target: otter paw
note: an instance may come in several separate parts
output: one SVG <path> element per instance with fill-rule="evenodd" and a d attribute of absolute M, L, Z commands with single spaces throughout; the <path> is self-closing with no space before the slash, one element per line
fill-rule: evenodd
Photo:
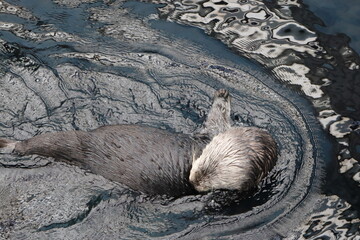
<path fill-rule="evenodd" d="M 229 96 L 229 91 L 225 89 L 220 89 L 216 91 L 215 94 L 215 98 L 224 98 L 226 100 Z"/>
<path fill-rule="evenodd" d="M 14 151 L 15 147 L 15 146 L 17 142 L 16 142 L 9 140 L 1 138 L 0 139 L 0 153 L 6 153 L 4 154 L 12 153 Z"/>

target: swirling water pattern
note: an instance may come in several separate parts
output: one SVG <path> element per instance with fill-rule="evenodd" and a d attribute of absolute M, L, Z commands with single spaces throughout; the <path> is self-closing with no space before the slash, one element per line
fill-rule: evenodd
<path fill-rule="evenodd" d="M 13 239 L 108 239 L 181 238 L 196 239 L 200 237 L 215 238 L 238 238 L 255 239 L 272 236 L 298 238 L 300 234 L 309 237 L 321 234 L 329 236 L 328 230 L 351 238 L 357 234 L 348 224 L 359 224 L 355 220 L 339 221 L 350 208 L 347 203 L 335 197 L 327 198 L 319 193 L 323 169 L 331 156 L 326 156 L 328 144 L 312 116 L 311 109 L 306 102 L 278 84 L 260 68 L 222 48 L 224 53 L 214 55 L 213 47 L 221 48 L 218 44 L 197 32 L 190 32 L 209 45 L 203 46 L 156 29 L 166 24 L 157 20 L 153 13 L 144 18 L 137 18 L 124 8 L 122 1 L 41 1 L 41 7 L 35 1 L 19 1 L 1 1 L 1 69 L 0 136 L 23 139 L 45 132 L 76 129 L 90 130 L 102 125 L 122 123 L 139 123 L 179 132 L 190 133 L 199 128 L 209 107 L 214 89 L 228 87 L 233 97 L 233 119 L 236 125 L 254 125 L 268 129 L 275 137 L 280 147 L 279 163 L 255 195 L 245 200 L 236 199 L 235 203 L 223 208 L 217 209 L 219 199 L 211 194 L 202 196 L 189 196 L 177 199 L 149 198 L 103 178 L 62 163 L 54 163 L 49 159 L 37 157 L 23 159 L 1 154 L 0 190 L 1 194 L 0 233 L 2 237 Z M 318 205 L 325 208 L 330 218 L 322 225 L 323 218 L 315 216 L 310 220 L 309 229 L 301 224 Z M 248 14 L 249 18 L 265 18 L 267 13 L 260 11 L 256 14 Z M 302 49 L 305 39 L 293 38 L 300 43 L 295 50 Z M 292 28 L 298 28 L 300 24 L 292 24 Z M 140 8 L 147 14 L 147 7 Z M 313 228 L 322 229 L 320 233 Z M 295 231 L 289 235 L 289 229 Z"/>
<path fill-rule="evenodd" d="M 318 113 L 318 119 L 331 135 L 338 139 L 342 152 L 351 152 L 353 156 L 359 154 L 350 146 L 359 144 L 355 137 L 358 131 L 358 123 L 360 106 L 358 105 L 360 92 L 356 83 L 360 70 L 360 59 L 356 52 L 349 47 L 346 41 L 342 40 L 341 36 L 329 36 L 317 31 L 311 24 L 321 24 L 321 20 L 317 18 L 304 8 L 301 1 L 291 0 L 267 1 L 254 1 L 250 0 L 230 1 L 217 0 L 213 1 L 200 1 L 192 0 L 164 2 L 160 0 L 155 2 L 167 4 L 161 10 L 162 16 L 168 19 L 189 25 L 197 26 L 204 29 L 207 33 L 220 39 L 240 54 L 257 61 L 271 71 L 280 81 L 300 89 L 312 102 Z M 348 165 L 349 160 L 354 164 L 354 168 L 358 168 L 358 163 L 339 154 L 343 165 Z M 353 176 L 353 180 L 360 182 L 359 173 Z M 307 16 L 311 20 L 304 21 Z M 305 22 L 300 24 L 299 20 Z"/>
<path fill-rule="evenodd" d="M 279 80 L 291 87 L 298 89 L 311 101 L 317 112 L 317 118 L 322 125 L 337 141 L 337 157 L 340 167 L 339 171 L 346 183 L 340 183 L 336 180 L 329 184 L 332 192 L 345 196 L 355 207 L 360 205 L 359 195 L 360 191 L 359 139 L 359 105 L 360 93 L 357 82 L 360 72 L 360 58 L 356 51 L 349 47 L 349 39 L 345 34 L 330 35 L 317 30 L 317 25 L 323 26 L 323 30 L 327 33 L 324 23 L 304 6 L 301 0 L 255 1 L 249 0 L 229 1 L 225 0 L 205 1 L 188 0 L 180 1 L 165 1 L 157 0 L 154 2 L 166 4 L 160 9 L 161 17 L 187 25 L 195 26 L 204 29 L 206 33 L 221 40 L 238 53 L 263 65 Z M 346 20 L 356 26 L 359 22 L 355 14 L 351 14 L 360 7 L 353 1 L 346 1 L 346 4 L 330 3 L 348 11 L 353 18 Z M 326 218 L 320 221 L 316 215 L 317 220 L 311 223 L 312 227 L 325 229 L 328 222 Z M 350 232 L 359 232 L 358 213 L 353 214 L 355 221 L 350 224 L 351 228 L 356 230 Z M 339 11 L 327 6 L 328 2 L 317 3 L 315 5 L 321 5 L 326 9 L 321 9 L 322 13 L 327 11 Z M 330 172 L 330 178 L 337 173 Z M 329 205 L 334 205 L 334 201 L 330 200 Z M 354 30 L 352 36 L 358 37 Z M 345 193 L 344 188 L 348 188 L 349 192 Z M 338 234 L 332 233 L 333 238 Z M 346 214 L 340 217 L 347 218 Z M 349 6 L 353 10 L 348 10 Z"/>

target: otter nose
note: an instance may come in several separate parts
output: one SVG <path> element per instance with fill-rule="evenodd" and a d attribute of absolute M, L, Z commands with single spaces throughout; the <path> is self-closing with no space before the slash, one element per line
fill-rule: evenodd
<path fill-rule="evenodd" d="M 196 190 L 199 192 L 203 192 L 207 190 L 202 186 L 201 186 L 202 184 L 201 183 L 198 175 L 195 171 L 191 173 L 189 177 L 189 181 L 195 189 Z"/>

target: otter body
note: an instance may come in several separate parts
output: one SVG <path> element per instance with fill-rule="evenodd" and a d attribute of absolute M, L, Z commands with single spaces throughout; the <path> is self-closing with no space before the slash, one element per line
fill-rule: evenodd
<path fill-rule="evenodd" d="M 103 176 L 111 180 L 126 184 L 130 188 L 149 194 L 183 195 L 193 193 L 193 189 L 187 180 L 191 166 L 192 152 L 198 148 L 197 142 L 189 136 L 184 134 L 173 134 L 163 130 L 150 127 L 135 125 L 115 125 L 113 126 L 105 126 L 89 132 L 77 131 L 72 131 L 43 134 L 21 142 L 16 143 L 14 152 L 20 155 L 30 155 L 34 154 L 51 157 L 61 161 L 67 161 L 89 171 Z"/>
<path fill-rule="evenodd" d="M 89 132 L 73 131 L 43 134 L 24 141 L 17 142 L 4 139 L 0 139 L 0 148 L 7 149 L 11 152 L 21 155 L 28 155 L 35 154 L 50 157 L 77 165 L 94 173 L 124 184 L 133 189 L 149 194 L 164 194 L 172 196 L 178 196 L 194 193 L 195 189 L 201 192 L 216 189 L 230 189 L 247 190 L 256 185 L 271 169 L 275 165 L 276 157 L 276 144 L 269 134 L 264 130 L 252 127 L 231 127 L 230 112 L 230 98 L 227 90 L 220 90 L 216 92 L 213 104 L 203 128 L 200 132 L 192 135 L 173 133 L 150 127 L 135 125 L 123 125 L 105 126 Z"/>

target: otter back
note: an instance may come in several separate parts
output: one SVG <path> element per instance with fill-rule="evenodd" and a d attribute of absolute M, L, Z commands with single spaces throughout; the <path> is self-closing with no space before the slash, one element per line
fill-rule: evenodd
<path fill-rule="evenodd" d="M 18 142 L 15 147 L 15 152 L 21 155 L 37 154 L 43 156 L 54 157 L 55 159 L 69 161 L 96 174 L 99 174 L 111 180 L 119 182 L 124 184 L 135 190 L 150 194 L 164 194 L 172 196 L 177 196 L 193 193 L 193 188 L 189 182 L 188 178 L 191 166 L 191 158 L 194 141 L 188 135 L 170 133 L 164 130 L 144 126 L 134 125 L 116 125 L 101 127 L 91 132 L 73 131 L 43 134 L 32 138 L 22 142 Z"/>

